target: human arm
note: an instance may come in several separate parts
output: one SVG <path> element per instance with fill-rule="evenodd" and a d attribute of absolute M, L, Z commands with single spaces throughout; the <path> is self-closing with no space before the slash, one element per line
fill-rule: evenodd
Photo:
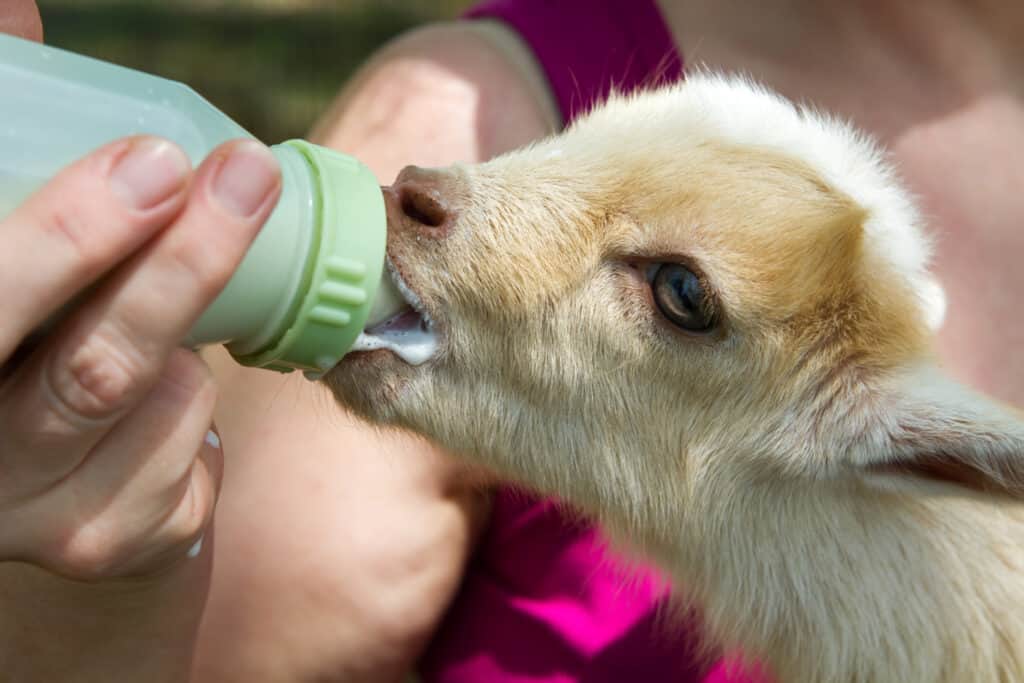
<path fill-rule="evenodd" d="M 376 431 L 340 411 L 323 389 L 300 378 L 242 369 L 221 354 L 211 359 L 222 391 L 216 420 L 228 443 L 227 474 L 216 520 L 218 535 L 213 586 L 201 633 L 196 681 L 400 681 L 425 645 L 458 586 L 474 537 L 486 519 L 487 501 L 447 456 L 412 436 Z M 552 105 L 544 103 L 538 80 L 519 64 L 528 60 L 509 39 L 473 23 L 427 27 L 398 39 L 375 56 L 346 88 L 314 133 L 315 140 L 353 154 L 368 164 L 386 185 L 404 164 L 435 165 L 482 160 L 550 132 L 556 126 Z"/>
<path fill-rule="evenodd" d="M 194 173 L 181 150 L 155 138 L 135 138 L 114 142 L 67 168 L 0 222 L 0 286 L 4 323 L 0 331 L 0 658 L 6 675 L 17 681 L 179 680 L 186 671 L 209 572 L 209 553 L 192 562 L 187 554 L 212 517 L 221 468 L 220 449 L 207 437 L 216 396 L 209 370 L 193 353 L 178 348 L 179 340 L 226 282 L 275 202 L 281 187 L 278 166 L 265 148 L 250 141 L 223 145 Z M 38 325 L 72 298 L 76 308 L 31 350 L 15 352 Z"/>

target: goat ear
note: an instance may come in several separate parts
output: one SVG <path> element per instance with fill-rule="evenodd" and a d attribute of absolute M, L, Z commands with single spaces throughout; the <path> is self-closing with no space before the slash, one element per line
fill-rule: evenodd
<path fill-rule="evenodd" d="M 903 487 L 928 483 L 953 484 L 976 492 L 1004 495 L 1024 499 L 1024 416 L 976 393 L 948 377 L 936 368 L 924 368 L 902 376 L 882 395 L 887 397 L 879 407 L 885 413 L 880 415 L 881 439 L 876 442 L 865 468 L 869 480 L 889 486 Z"/>

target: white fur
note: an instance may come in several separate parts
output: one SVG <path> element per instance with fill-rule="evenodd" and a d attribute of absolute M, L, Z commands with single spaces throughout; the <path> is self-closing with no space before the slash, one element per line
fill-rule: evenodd
<path fill-rule="evenodd" d="M 819 173 L 822 179 L 854 200 L 868 215 L 864 227 L 877 254 L 888 261 L 911 282 L 925 309 L 925 316 L 933 330 L 940 328 L 945 312 L 945 298 L 941 285 L 928 270 L 932 251 L 931 241 L 922 228 L 922 220 L 908 193 L 902 186 L 891 161 L 873 140 L 845 121 L 807 105 L 797 106 L 752 80 L 695 71 L 679 86 L 649 98 L 646 94 L 629 97 L 614 98 L 595 112 L 593 117 L 615 121 L 617 129 L 623 120 L 654 121 L 685 111 L 689 124 L 705 135 L 714 136 L 742 146 L 770 148 L 802 160 Z M 679 129 L 678 122 L 669 120 L 659 123 L 669 129 Z"/>
<path fill-rule="evenodd" d="M 435 319 L 441 342 L 436 359 L 416 369 L 382 356 L 373 362 L 344 362 L 326 378 L 340 399 L 372 420 L 420 431 L 462 456 L 576 505 L 602 522 L 616 540 L 662 565 L 701 609 L 713 644 L 739 650 L 768 664 L 782 683 L 1024 683 L 1024 424 L 1019 415 L 957 384 L 935 365 L 928 335 L 941 321 L 942 294 L 927 270 L 929 246 L 913 203 L 875 144 L 843 122 L 785 100 L 748 81 L 701 74 L 668 89 L 611 99 L 560 136 L 478 166 L 438 171 L 428 181 L 459 217 L 442 236 L 394 210 L 388 245 L 417 301 Z M 675 330 L 657 306 L 647 277 L 652 264 L 689 267 L 704 274 L 725 322 L 705 332 Z"/>

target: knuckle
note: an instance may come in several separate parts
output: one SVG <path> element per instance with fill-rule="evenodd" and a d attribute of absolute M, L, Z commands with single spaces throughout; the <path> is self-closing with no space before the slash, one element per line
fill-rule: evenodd
<path fill-rule="evenodd" d="M 170 249 L 169 256 L 172 266 L 183 278 L 192 283 L 201 298 L 214 298 L 223 288 L 231 276 L 235 265 L 230 259 L 226 258 L 220 249 L 212 249 L 200 244 L 194 244 L 190 241 L 183 240 Z"/>
<path fill-rule="evenodd" d="M 87 253 L 91 251 L 91 242 L 88 238 L 88 231 L 84 226 L 80 212 L 64 204 L 53 208 L 43 223 L 44 230 L 65 242 L 80 253 Z"/>
<path fill-rule="evenodd" d="M 60 574 L 81 581 L 97 581 L 113 577 L 124 561 L 124 542 L 105 525 L 96 523 L 80 526 L 59 537 L 44 554 L 44 563 L 47 567 Z"/>
<path fill-rule="evenodd" d="M 204 531 L 213 517 L 217 494 L 214 469 L 218 463 L 210 461 L 211 454 L 205 454 L 201 444 L 197 444 L 191 452 L 182 456 L 180 469 L 170 474 L 166 486 L 159 495 L 151 498 L 151 502 L 158 501 L 158 507 L 162 511 L 157 531 L 151 535 L 151 540 L 167 548 L 187 547 Z"/>
<path fill-rule="evenodd" d="M 123 344 L 118 344 L 97 329 L 76 347 L 64 363 L 56 362 L 50 366 L 50 390 L 58 408 L 66 409 L 71 415 L 89 419 L 102 419 L 121 412 L 131 404 L 142 387 L 146 385 L 151 374 L 145 362 Z"/>
<path fill-rule="evenodd" d="M 190 475 L 183 484 L 186 490 L 150 542 L 158 543 L 167 552 L 178 551 L 183 552 L 192 545 L 206 530 L 212 520 L 215 506 L 215 495 L 212 485 L 197 486 Z"/>
<path fill-rule="evenodd" d="M 212 417 L 217 397 L 217 388 L 210 370 L 198 355 L 186 349 L 175 349 L 171 353 L 159 378 L 159 391 L 174 394 L 192 405 L 192 410 L 200 410 L 207 421 Z"/>
<path fill-rule="evenodd" d="M 189 496 L 192 502 L 184 508 L 184 514 L 176 516 L 176 521 L 167 528 L 167 543 L 180 547 L 188 547 L 204 532 L 212 516 L 214 507 L 212 497 L 204 494 Z"/>
<path fill-rule="evenodd" d="M 184 540 L 192 540 L 204 531 L 212 520 L 216 504 L 217 492 L 217 484 L 214 480 L 216 463 L 201 463 L 197 461 L 193 464 L 193 473 L 190 480 L 187 496 L 181 507 L 180 521 L 176 524 L 178 538 Z"/>
<path fill-rule="evenodd" d="M 103 265 L 103 255 L 98 247 L 99 243 L 90 232 L 81 212 L 75 207 L 64 204 L 53 209 L 42 223 L 42 229 L 58 241 L 64 244 L 74 254 L 76 266 L 84 272 L 90 272 Z"/>
<path fill-rule="evenodd" d="M 177 508 L 169 508 L 162 514 L 155 510 L 148 524 L 139 525 L 137 519 L 116 518 L 112 515 L 101 515 L 96 519 L 52 536 L 50 543 L 40 543 L 33 561 L 48 570 L 77 581 L 98 582 L 156 571 L 173 563 L 203 534 L 213 516 L 214 502 L 211 495 L 197 496 L 187 495 L 180 500 Z"/>

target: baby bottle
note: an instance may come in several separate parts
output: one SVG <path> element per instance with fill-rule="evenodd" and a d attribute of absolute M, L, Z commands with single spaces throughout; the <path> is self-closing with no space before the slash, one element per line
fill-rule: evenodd
<path fill-rule="evenodd" d="M 363 329 L 395 315 L 405 304 L 384 271 L 386 226 L 382 194 L 372 173 L 354 158 L 301 140 L 293 140 L 270 147 L 281 166 L 283 182 L 280 200 L 225 289 L 199 319 L 183 343 L 192 346 L 222 342 L 239 363 L 287 372 L 298 368 L 314 378 L 334 366 L 352 346 Z M 178 144 L 196 166 L 222 141 L 252 136 L 184 84 L 182 84 L 0 33 L 0 195 L 0 219 L 63 167 L 109 141 L 130 135 L 145 134 L 161 136 Z"/>

